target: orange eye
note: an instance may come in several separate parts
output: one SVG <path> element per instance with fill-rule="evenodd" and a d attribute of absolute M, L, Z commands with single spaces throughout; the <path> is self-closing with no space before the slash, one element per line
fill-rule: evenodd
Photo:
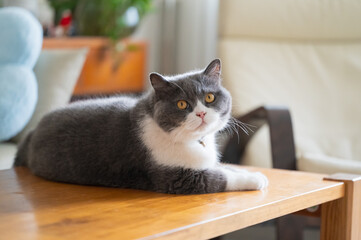
<path fill-rule="evenodd" d="M 184 100 L 181 100 L 177 102 L 177 107 L 182 110 L 186 109 L 188 107 L 188 103 Z"/>
<path fill-rule="evenodd" d="M 208 93 L 205 98 L 205 101 L 208 103 L 212 103 L 215 99 L 215 98 L 214 94 L 210 93 Z"/>

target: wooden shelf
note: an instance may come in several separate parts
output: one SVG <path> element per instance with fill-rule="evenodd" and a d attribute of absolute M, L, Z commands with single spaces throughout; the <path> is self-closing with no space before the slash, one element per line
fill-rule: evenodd
<path fill-rule="evenodd" d="M 45 38 L 43 44 L 44 49 L 88 48 L 89 50 L 84 66 L 73 93 L 75 95 L 106 94 L 125 92 L 140 92 L 144 90 L 144 79 L 146 68 L 146 43 L 141 41 L 133 41 L 127 40 L 123 41 L 124 49 L 128 49 L 117 54 L 109 48 L 110 44 L 109 40 L 105 38 L 91 37 L 76 37 L 72 38 Z"/>

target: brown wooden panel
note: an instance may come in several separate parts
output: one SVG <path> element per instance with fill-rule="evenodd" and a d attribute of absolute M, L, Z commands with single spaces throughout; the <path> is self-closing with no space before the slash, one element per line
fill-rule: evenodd
<path fill-rule="evenodd" d="M 321 214 L 321 240 L 360 240 L 361 238 L 361 176 L 350 174 L 335 174 L 325 178 L 328 180 L 332 180 L 342 182 L 344 182 L 346 186 L 345 191 L 345 197 L 322 205 Z"/>
<path fill-rule="evenodd" d="M 74 95 L 83 95 L 104 93 L 133 92 L 140 92 L 144 90 L 144 86 L 146 66 L 146 43 L 139 41 L 123 41 L 123 46 L 125 50 L 117 53 L 109 48 L 110 44 L 109 40 L 104 38 L 74 37 L 76 38 L 45 38 L 43 44 L 43 49 L 81 48 L 86 47 L 89 51 L 81 74 L 74 90 Z"/>

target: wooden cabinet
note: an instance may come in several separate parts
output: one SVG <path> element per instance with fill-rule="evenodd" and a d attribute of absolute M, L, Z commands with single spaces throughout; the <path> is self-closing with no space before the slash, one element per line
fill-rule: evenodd
<path fill-rule="evenodd" d="M 118 52 L 114 51 L 111 47 L 110 41 L 105 38 L 75 37 L 73 38 L 44 38 L 43 49 L 80 48 L 85 47 L 89 49 L 86 61 L 73 93 L 75 95 L 109 94 L 123 92 L 140 92 L 144 90 L 144 86 L 146 66 L 146 42 L 125 40 L 121 43 L 122 50 Z"/>

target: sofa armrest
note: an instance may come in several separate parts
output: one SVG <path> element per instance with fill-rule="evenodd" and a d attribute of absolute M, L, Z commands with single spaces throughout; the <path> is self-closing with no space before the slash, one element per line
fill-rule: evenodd
<path fill-rule="evenodd" d="M 246 114 L 236 118 L 238 121 L 255 126 L 254 131 L 248 131 L 248 135 L 238 128 L 239 134 L 234 134 L 229 141 L 223 153 L 222 161 L 237 164 L 240 160 L 247 144 L 257 131 L 259 129 L 265 124 L 269 124 L 273 168 L 296 170 L 296 162 L 294 141 L 291 117 L 288 109 L 284 107 L 262 106 Z"/>

